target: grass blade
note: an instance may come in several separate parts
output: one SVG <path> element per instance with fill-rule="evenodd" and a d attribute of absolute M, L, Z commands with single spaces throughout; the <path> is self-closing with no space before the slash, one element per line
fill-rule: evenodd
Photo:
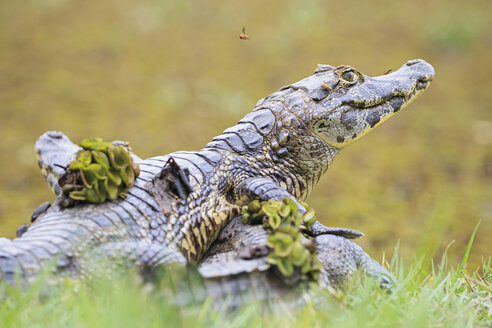
<path fill-rule="evenodd" d="M 480 226 L 481 220 L 480 220 L 475 227 L 473 232 L 468 243 L 463 259 L 460 265 L 457 274 L 458 272 L 458 277 L 462 277 L 463 273 L 463 271 L 467 262 L 475 236 L 479 226 Z"/>

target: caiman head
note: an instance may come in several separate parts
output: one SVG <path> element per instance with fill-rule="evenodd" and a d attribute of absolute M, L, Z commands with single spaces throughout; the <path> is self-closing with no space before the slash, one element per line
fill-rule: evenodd
<path fill-rule="evenodd" d="M 387 120 L 421 94 L 429 85 L 434 75 L 434 68 L 424 60 L 416 59 L 409 61 L 396 71 L 392 73 L 376 77 L 370 77 L 347 65 L 335 67 L 327 65 L 319 65 L 314 75 L 284 88 L 297 88 L 305 90 L 315 103 L 311 109 L 305 114 L 310 116 L 305 121 L 310 129 L 330 146 L 340 149 L 360 138 Z"/>
<path fill-rule="evenodd" d="M 276 169 L 284 173 L 277 175 L 290 177 L 284 179 L 287 186 L 294 185 L 292 193 L 301 199 L 306 197 L 342 148 L 360 138 L 384 122 L 407 105 L 428 87 L 434 75 L 434 70 L 431 65 L 419 59 L 409 61 L 395 72 L 377 77 L 370 77 L 347 65 L 335 67 L 320 64 L 313 75 L 300 81 L 282 88 L 277 92 L 259 101 L 255 110 L 241 121 L 245 123 L 252 121 L 257 126 L 274 126 L 267 142 L 268 156 L 276 163 Z M 272 114 L 275 118 L 275 124 L 272 124 Z M 298 179 L 298 183 L 288 183 Z"/>

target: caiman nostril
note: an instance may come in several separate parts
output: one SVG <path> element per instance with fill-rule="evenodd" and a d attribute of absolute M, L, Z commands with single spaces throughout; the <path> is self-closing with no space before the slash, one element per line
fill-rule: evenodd
<path fill-rule="evenodd" d="M 421 61 L 417 59 L 418 60 L 411 60 L 406 63 L 406 66 L 412 66 L 419 63 Z"/>
<path fill-rule="evenodd" d="M 63 135 L 60 131 L 51 131 L 47 132 L 48 137 L 55 139 L 60 139 L 64 136 Z"/>

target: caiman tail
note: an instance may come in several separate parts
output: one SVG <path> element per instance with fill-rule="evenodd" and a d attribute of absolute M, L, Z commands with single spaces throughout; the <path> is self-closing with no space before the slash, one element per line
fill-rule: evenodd
<path fill-rule="evenodd" d="M 126 198 L 98 205 L 87 204 L 65 209 L 59 206 L 60 196 L 50 208 L 48 203 L 43 204 L 35 210 L 32 218 L 33 224 L 24 231 L 18 231 L 18 238 L 11 240 L 0 237 L 0 279 L 12 285 L 19 279 L 22 284 L 31 282 L 50 262 L 55 271 L 63 275 L 82 277 L 88 274 L 93 266 L 88 263 L 91 259 L 100 256 L 122 260 L 131 264 L 150 266 L 170 262 L 185 262 L 184 257 L 177 251 L 149 241 L 149 221 L 163 219 L 162 214 L 154 200 L 143 187 L 154 175 L 146 169 L 146 164 L 141 163 L 143 171 Z M 61 191 L 57 180 L 63 173 L 79 148 L 61 133 L 52 131 L 42 135 L 36 143 L 36 151 L 40 168 L 48 183 L 56 194 L 60 195 Z M 139 158 L 132 154 L 135 161 L 142 162 Z"/>

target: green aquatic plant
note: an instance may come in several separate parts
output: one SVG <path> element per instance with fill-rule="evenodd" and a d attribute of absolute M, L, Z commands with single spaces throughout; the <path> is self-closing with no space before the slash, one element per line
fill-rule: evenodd
<path fill-rule="evenodd" d="M 257 224 L 262 223 L 264 228 L 268 231 L 269 235 L 267 241 L 267 245 L 271 250 L 267 258 L 267 262 L 273 265 L 283 276 L 288 277 L 296 276 L 301 280 L 317 280 L 321 269 L 321 264 L 317 257 L 315 243 L 311 240 L 304 236 L 303 232 L 310 230 L 315 221 L 315 211 L 309 210 L 304 214 L 299 212 L 297 204 L 288 197 L 281 201 L 263 201 L 255 200 L 242 208 L 242 216 L 244 224 Z"/>
<path fill-rule="evenodd" d="M 113 200 L 119 198 L 125 198 L 128 190 L 133 185 L 136 178 L 140 174 L 139 167 L 133 161 L 127 149 L 120 145 L 114 145 L 104 141 L 100 138 L 89 138 L 81 141 L 80 146 L 83 148 L 76 153 L 76 159 L 69 164 L 69 168 L 66 174 L 60 179 L 59 183 L 66 199 L 62 202 L 62 206 L 66 207 L 71 205 L 75 202 L 82 201 L 93 203 L 102 203 L 108 199 Z"/>

